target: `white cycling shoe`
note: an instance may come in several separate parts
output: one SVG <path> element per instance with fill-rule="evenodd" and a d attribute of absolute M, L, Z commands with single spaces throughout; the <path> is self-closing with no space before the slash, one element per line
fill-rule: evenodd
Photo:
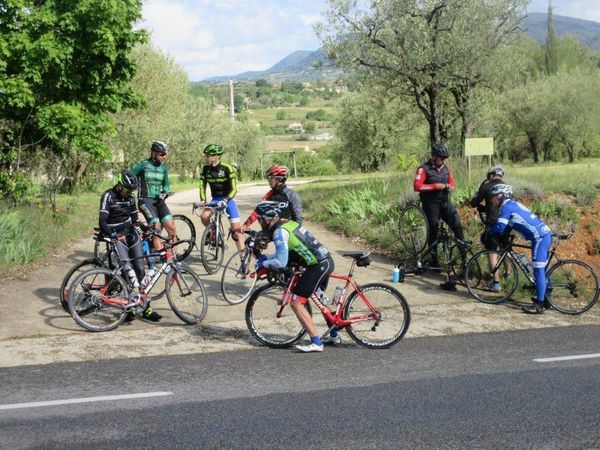
<path fill-rule="evenodd" d="M 336 345 L 341 344 L 342 340 L 341 336 L 339 333 L 334 337 L 330 336 L 332 335 L 327 335 L 326 337 L 322 338 L 322 342 L 323 344 L 327 344 Z"/>
<path fill-rule="evenodd" d="M 295 348 L 300 351 L 303 352 L 322 352 L 324 348 L 323 344 L 319 345 L 316 344 L 311 342 L 309 345 L 296 345 Z"/>

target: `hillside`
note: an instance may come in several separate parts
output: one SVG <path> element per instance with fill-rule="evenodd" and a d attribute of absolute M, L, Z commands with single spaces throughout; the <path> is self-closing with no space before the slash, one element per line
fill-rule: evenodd
<path fill-rule="evenodd" d="M 239 81 L 244 81 L 265 78 L 270 81 L 291 80 L 300 80 L 304 81 L 313 80 L 334 79 L 342 75 L 342 71 L 334 66 L 326 57 L 326 49 L 322 47 L 314 51 L 303 50 L 295 51 L 278 62 L 270 68 L 263 71 L 250 71 L 235 75 L 219 76 L 206 79 L 201 83 L 218 83 L 231 79 Z M 600 50 L 600 23 L 558 15 L 554 15 L 554 25 L 557 36 L 562 37 L 570 34 L 576 37 L 584 44 L 594 50 Z M 546 39 L 547 25 L 547 13 L 531 13 L 523 19 L 522 27 L 526 34 L 540 44 L 544 44 Z"/>

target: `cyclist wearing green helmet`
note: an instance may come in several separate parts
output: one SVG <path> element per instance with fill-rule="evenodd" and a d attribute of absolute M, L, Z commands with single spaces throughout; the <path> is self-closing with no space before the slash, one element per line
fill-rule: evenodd
<path fill-rule="evenodd" d="M 209 144 L 204 148 L 203 152 L 205 159 L 205 163 L 202 169 L 200 177 L 201 184 L 199 189 L 200 199 L 200 206 L 220 206 L 224 207 L 230 222 L 233 235 L 237 247 L 239 251 L 243 250 L 244 242 L 240 227 L 240 216 L 238 208 L 234 198 L 237 192 L 237 183 L 236 172 L 234 167 L 221 161 L 221 156 L 223 153 L 223 146 L 216 144 Z M 205 208 L 201 215 L 201 222 L 206 227 L 210 222 L 212 212 L 210 208 Z M 208 203 L 206 192 L 207 184 L 210 188 L 212 199 Z"/>

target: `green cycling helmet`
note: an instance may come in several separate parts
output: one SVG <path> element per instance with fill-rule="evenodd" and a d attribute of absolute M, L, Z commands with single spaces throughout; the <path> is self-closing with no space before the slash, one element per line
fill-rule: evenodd
<path fill-rule="evenodd" d="M 223 147 L 221 145 L 215 144 L 210 144 L 203 150 L 204 155 L 222 155 L 223 151 Z"/>

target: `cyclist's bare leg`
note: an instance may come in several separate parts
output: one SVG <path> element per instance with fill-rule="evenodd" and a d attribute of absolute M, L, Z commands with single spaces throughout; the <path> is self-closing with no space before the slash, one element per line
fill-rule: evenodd
<path fill-rule="evenodd" d="M 304 304 L 307 299 L 294 295 L 294 299 L 290 305 L 293 311 L 298 319 L 302 325 L 307 331 L 311 337 L 318 336 L 317 331 L 311 316 L 307 310 L 304 306 Z"/>
<path fill-rule="evenodd" d="M 490 263 L 490 268 L 495 268 L 498 260 L 498 256 L 497 253 L 489 253 L 488 255 L 489 265 Z M 496 282 L 500 282 L 500 279 L 498 271 L 495 271 L 493 275 L 494 277 L 494 281 Z"/>
<path fill-rule="evenodd" d="M 210 223 L 211 215 L 212 217 L 212 212 L 210 208 L 205 208 L 201 214 L 200 217 L 201 221 L 205 228 Z"/>
<path fill-rule="evenodd" d="M 157 236 L 153 236 L 152 238 L 152 242 L 153 248 L 155 251 L 160 251 L 164 248 L 163 247 L 161 239 Z M 156 222 L 154 225 L 155 232 L 160 234 L 162 227 L 160 223 Z"/>
<path fill-rule="evenodd" d="M 174 239 L 176 236 L 176 229 L 174 221 L 171 219 L 167 220 L 163 224 L 164 229 L 166 230 L 169 236 L 169 239 Z"/>
<path fill-rule="evenodd" d="M 241 230 L 241 226 L 239 222 L 235 222 L 237 223 L 230 223 L 231 227 L 238 251 L 238 252 L 242 252 L 244 248 L 244 236 L 242 231 Z"/>

